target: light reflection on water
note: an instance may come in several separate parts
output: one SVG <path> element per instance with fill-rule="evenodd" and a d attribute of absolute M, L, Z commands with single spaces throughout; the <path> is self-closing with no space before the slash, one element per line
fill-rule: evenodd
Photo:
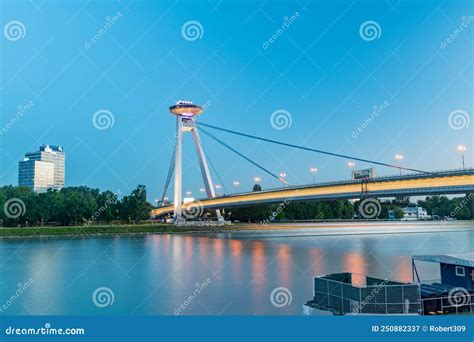
<path fill-rule="evenodd" d="M 210 284 L 181 310 L 181 314 L 250 314 L 302 314 L 301 305 L 311 298 L 312 276 L 346 271 L 406 282 L 411 281 L 411 254 L 438 254 L 472 252 L 472 231 L 463 232 L 380 235 L 263 237 L 255 238 L 208 238 L 204 236 L 162 235 L 80 238 L 11 239 L 0 240 L 0 306 L 9 301 L 8 307 L 2 314 L 137 314 L 172 315 L 194 292 L 197 285 L 210 279 Z M 113 290 L 115 298 L 113 305 L 103 308 L 94 307 L 91 296 L 95 289 L 103 285 Z M 282 308 L 272 306 L 269 296 L 275 287 L 287 287 L 292 293 L 292 303 Z M 35 282 L 14 301 L 9 300 L 17 288 L 17 283 L 26 281 L 31 277 Z M 437 266 L 421 264 L 422 276 L 427 279 L 437 278 Z"/>

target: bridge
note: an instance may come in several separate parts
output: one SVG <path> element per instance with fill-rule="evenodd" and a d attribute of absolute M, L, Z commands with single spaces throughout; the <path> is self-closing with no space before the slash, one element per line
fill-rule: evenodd
<path fill-rule="evenodd" d="M 152 210 L 151 217 L 157 217 L 173 212 L 173 222 L 178 225 L 185 224 L 187 219 L 194 218 L 203 213 L 204 209 L 214 209 L 220 225 L 225 222 L 219 210 L 226 208 L 295 201 L 306 201 L 388 197 L 409 196 L 420 196 L 446 194 L 458 194 L 474 192 L 474 168 L 466 169 L 463 162 L 463 169 L 459 170 L 439 171 L 427 171 L 389 163 L 337 153 L 275 140 L 199 122 L 196 118 L 204 112 L 204 108 L 189 101 L 179 101 L 169 108 L 171 113 L 176 116 L 176 142 L 159 207 Z M 268 169 L 213 134 L 210 130 L 215 130 L 225 133 L 286 147 L 348 160 L 350 165 L 354 165 L 354 161 L 358 161 L 368 164 L 399 170 L 399 176 L 373 178 L 372 169 L 358 170 L 357 176 L 353 171 L 353 180 L 305 185 L 291 186 L 285 179 L 285 174 L 277 175 Z M 259 186 L 253 189 L 257 191 L 217 196 L 208 163 L 209 158 L 204 149 L 200 136 L 200 132 L 233 153 L 237 155 L 281 183 L 284 187 L 261 191 Z M 182 153 L 183 137 L 185 133 L 191 132 L 199 161 L 205 188 L 206 198 L 188 203 L 183 203 L 182 190 Z M 167 201 L 167 192 L 174 173 L 174 196 L 172 202 Z M 402 176 L 402 170 L 409 172 Z"/>
<path fill-rule="evenodd" d="M 412 174 L 400 176 L 382 177 L 373 178 L 369 180 L 352 180 L 304 185 L 292 186 L 253 192 L 247 192 L 210 198 L 205 198 L 197 201 L 184 204 L 184 210 L 195 210 L 195 206 L 201 209 L 218 209 L 261 204 L 282 203 L 286 201 L 307 201 L 322 200 L 355 199 L 366 197 L 380 198 L 402 196 L 417 196 L 458 194 L 474 192 L 474 169 L 465 169 L 433 172 L 420 174 Z M 173 212 L 174 205 L 168 204 L 153 210 L 151 215 L 155 217 Z"/>

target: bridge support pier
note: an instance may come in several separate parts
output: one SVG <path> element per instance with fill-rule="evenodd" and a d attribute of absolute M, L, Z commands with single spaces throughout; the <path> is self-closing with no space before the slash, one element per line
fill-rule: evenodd
<path fill-rule="evenodd" d="M 214 186 L 209 169 L 205 153 L 201 143 L 198 129 L 195 124 L 195 120 L 194 116 L 176 115 L 177 122 L 176 129 L 176 145 L 175 168 L 174 191 L 174 212 L 173 221 L 175 225 L 183 225 L 187 215 L 183 213 L 182 182 L 182 157 L 183 133 L 188 132 L 192 132 L 195 147 L 199 160 L 200 167 L 206 191 L 208 198 L 216 197 Z M 219 208 L 216 211 L 218 222 L 220 224 L 224 224 L 224 219 L 221 214 Z M 197 212 L 203 212 L 202 208 L 195 208 Z"/>

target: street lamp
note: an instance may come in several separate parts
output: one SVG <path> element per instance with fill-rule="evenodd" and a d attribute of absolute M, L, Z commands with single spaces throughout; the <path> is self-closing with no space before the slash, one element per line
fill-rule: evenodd
<path fill-rule="evenodd" d="M 461 154 L 462 160 L 462 169 L 465 169 L 465 165 L 464 152 L 465 152 L 467 148 L 466 146 L 461 144 L 461 145 L 458 146 L 458 150 Z"/>
<path fill-rule="evenodd" d="M 186 191 L 186 195 L 188 196 L 192 195 L 192 192 L 190 191 Z"/>
<path fill-rule="evenodd" d="M 206 191 L 206 189 L 202 187 L 198 190 L 203 194 L 203 196 Z"/>
<path fill-rule="evenodd" d="M 400 176 L 402 175 L 402 171 L 401 162 L 404 158 L 404 156 L 400 154 L 396 154 L 395 157 L 395 158 L 398 162 L 399 164 L 399 168 Z"/>
<path fill-rule="evenodd" d="M 279 180 L 283 183 L 287 185 L 288 185 L 288 183 L 285 178 L 287 177 L 287 174 L 284 172 L 280 172 L 279 175 Z"/>
<path fill-rule="evenodd" d="M 217 196 L 220 196 L 220 193 L 221 185 L 217 185 L 219 184 L 215 185 L 215 187 L 217 191 Z"/>
<path fill-rule="evenodd" d="M 351 171 L 351 178 L 355 177 L 353 176 L 353 172 L 352 171 L 356 164 L 354 163 L 356 162 L 351 161 L 350 160 L 347 164 Z"/>
<path fill-rule="evenodd" d="M 315 184 L 315 176 L 318 171 L 319 170 L 315 167 L 311 167 L 310 170 L 311 174 L 312 172 L 313 178 L 313 184 Z"/>
<path fill-rule="evenodd" d="M 239 181 L 235 180 L 234 182 L 233 180 L 233 185 L 235 189 L 235 193 L 237 193 L 237 188 L 239 187 L 240 183 Z"/>
<path fill-rule="evenodd" d="M 255 184 L 253 188 L 253 191 L 259 191 L 261 190 L 261 186 L 259 184 L 261 181 L 262 180 L 261 177 L 257 176 L 253 178 L 255 179 L 254 180 Z"/>

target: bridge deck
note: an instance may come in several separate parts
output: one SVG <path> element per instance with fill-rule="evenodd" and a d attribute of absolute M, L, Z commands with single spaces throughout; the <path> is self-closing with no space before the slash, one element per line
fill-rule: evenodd
<path fill-rule="evenodd" d="M 196 205 L 196 202 L 204 208 L 218 208 L 249 205 L 261 203 L 279 203 L 285 201 L 318 200 L 347 199 L 360 197 L 362 190 L 362 181 L 346 181 L 299 186 L 295 186 L 256 192 L 250 192 L 218 197 L 189 203 L 183 207 Z M 389 197 L 403 195 L 409 196 L 464 193 L 474 191 L 474 169 L 437 172 L 429 174 L 419 174 L 396 177 L 381 177 L 372 179 L 367 184 L 367 196 Z M 153 217 L 165 214 L 173 211 L 173 206 L 169 205 L 152 210 Z"/>

